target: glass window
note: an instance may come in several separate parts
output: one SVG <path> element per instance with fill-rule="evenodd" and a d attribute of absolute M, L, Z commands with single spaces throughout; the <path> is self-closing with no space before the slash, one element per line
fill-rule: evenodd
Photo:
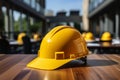
<path fill-rule="evenodd" d="M 99 3 L 101 3 L 105 0 L 99 0 Z"/>
<path fill-rule="evenodd" d="M 37 10 L 39 13 L 40 9 L 40 4 L 39 3 L 35 3 L 37 4 Z"/>
<path fill-rule="evenodd" d="M 35 2 L 36 4 L 35 0 L 31 0 L 31 4 L 32 8 L 35 8 L 36 7 Z"/>
<path fill-rule="evenodd" d="M 93 11 L 92 10 L 99 6 L 99 4 L 100 4 L 105 0 L 90 0 L 89 11 Z"/>
<path fill-rule="evenodd" d="M 23 0 L 23 2 L 29 5 L 30 5 L 30 0 Z"/>
<path fill-rule="evenodd" d="M 40 11 L 43 15 L 45 11 L 44 12 L 44 8 L 40 7 Z"/>

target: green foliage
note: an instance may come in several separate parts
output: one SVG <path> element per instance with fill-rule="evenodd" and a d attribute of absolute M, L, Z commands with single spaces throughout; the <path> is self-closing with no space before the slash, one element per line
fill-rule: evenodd
<path fill-rule="evenodd" d="M 26 31 L 27 29 L 27 22 L 26 18 L 22 18 L 22 25 L 21 23 L 23 31 Z M 17 22 L 16 20 L 14 24 L 14 29 L 15 31 L 19 31 L 20 23 L 20 17 Z"/>
<path fill-rule="evenodd" d="M 14 25 L 14 29 L 15 31 L 19 31 L 19 21 L 15 21 Z"/>
<path fill-rule="evenodd" d="M 3 31 L 4 29 L 4 16 L 2 12 L 0 10 L 0 31 Z"/>
<path fill-rule="evenodd" d="M 38 32 L 41 29 L 41 26 L 42 26 L 42 22 L 38 21 L 37 22 L 34 22 L 34 24 L 29 26 L 27 25 L 27 18 L 26 17 L 22 18 L 22 24 L 21 25 L 22 25 L 22 29 L 23 31 L 27 31 L 27 28 L 29 28 L 29 30 L 31 33 L 35 33 Z M 15 21 L 14 28 L 14 30 L 19 32 L 19 27 L 20 27 L 20 18 L 18 19 L 18 21 Z M 27 27 L 28 26 L 28 27 Z"/>
<path fill-rule="evenodd" d="M 70 26 L 70 24 L 71 23 L 67 22 L 67 26 Z"/>
<path fill-rule="evenodd" d="M 74 26 L 77 30 L 81 31 L 80 24 L 76 23 L 74 23 Z"/>
<path fill-rule="evenodd" d="M 31 25 L 29 29 L 30 29 L 30 32 L 34 33 L 38 32 L 41 28 L 42 26 L 42 22 L 38 22 L 34 23 L 33 25 Z"/>
<path fill-rule="evenodd" d="M 25 16 L 23 19 L 22 17 L 22 25 L 21 23 L 22 27 L 22 30 L 25 31 L 27 30 L 27 21 Z M 14 29 L 15 31 L 19 31 L 20 23 L 20 17 L 17 22 L 16 20 L 14 24 Z"/>
<path fill-rule="evenodd" d="M 4 19 L 1 19 L 0 17 L 0 28 L 4 28 Z"/>

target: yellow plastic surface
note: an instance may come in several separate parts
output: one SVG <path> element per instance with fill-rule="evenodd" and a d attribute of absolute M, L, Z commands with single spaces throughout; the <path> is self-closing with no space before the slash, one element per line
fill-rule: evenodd
<path fill-rule="evenodd" d="M 87 55 L 88 53 L 88 51 L 85 40 L 84 40 L 79 31 L 78 31 L 74 28 L 67 26 L 60 26 L 53 28 L 43 39 L 41 43 L 40 48 L 38 52 L 38 57 L 32 61 L 26 66 L 39 69 L 44 69 L 51 70 L 55 69 L 65 64 L 70 61 L 75 59 L 80 58 Z M 72 59 L 70 55 L 72 55 L 74 54 L 74 57 L 72 56 Z"/>
<path fill-rule="evenodd" d="M 20 33 L 18 36 L 17 40 L 19 44 L 23 44 L 22 37 L 26 36 L 26 34 L 24 33 Z"/>
<path fill-rule="evenodd" d="M 84 39 L 86 35 L 86 32 L 83 32 L 82 35 Z"/>
<path fill-rule="evenodd" d="M 103 41 L 107 41 L 112 40 L 111 34 L 108 32 L 104 32 L 102 35 L 101 40 Z"/>
<path fill-rule="evenodd" d="M 40 35 L 38 34 L 34 34 L 33 37 L 33 39 L 37 41 L 38 40 L 40 40 Z"/>
<path fill-rule="evenodd" d="M 93 33 L 89 32 L 87 34 L 86 32 L 85 39 L 86 40 L 94 40 L 94 36 Z"/>
<path fill-rule="evenodd" d="M 70 59 L 58 60 L 54 59 L 40 58 L 38 57 L 36 58 L 27 65 L 27 67 L 38 69 L 51 70 L 53 70 L 67 63 L 72 60 L 74 59 Z"/>

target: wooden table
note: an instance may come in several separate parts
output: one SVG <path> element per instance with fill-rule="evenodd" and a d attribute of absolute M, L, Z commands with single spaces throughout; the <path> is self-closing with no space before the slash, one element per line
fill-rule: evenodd
<path fill-rule="evenodd" d="M 74 66 L 70 67 L 62 68 L 55 70 L 50 71 L 44 70 L 40 70 L 29 68 L 26 67 L 26 64 L 34 58 L 36 57 L 36 55 L 30 54 L 29 55 L 23 54 L 10 54 L 4 55 L 6 54 L 0 54 L 0 80 L 120 80 L 120 55 L 114 54 L 92 54 L 88 55 L 87 64 L 88 65 L 82 65 L 77 61 L 73 61 L 69 64 L 74 64 Z"/>

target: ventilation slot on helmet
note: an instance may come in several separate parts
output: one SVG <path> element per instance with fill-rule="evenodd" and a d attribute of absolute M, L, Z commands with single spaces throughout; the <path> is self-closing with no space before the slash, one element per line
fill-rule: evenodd
<path fill-rule="evenodd" d="M 63 27 L 59 28 L 56 28 L 56 29 L 52 31 L 52 34 L 50 38 L 52 38 L 55 34 L 64 29 L 69 28 L 74 29 L 71 27 Z"/>

